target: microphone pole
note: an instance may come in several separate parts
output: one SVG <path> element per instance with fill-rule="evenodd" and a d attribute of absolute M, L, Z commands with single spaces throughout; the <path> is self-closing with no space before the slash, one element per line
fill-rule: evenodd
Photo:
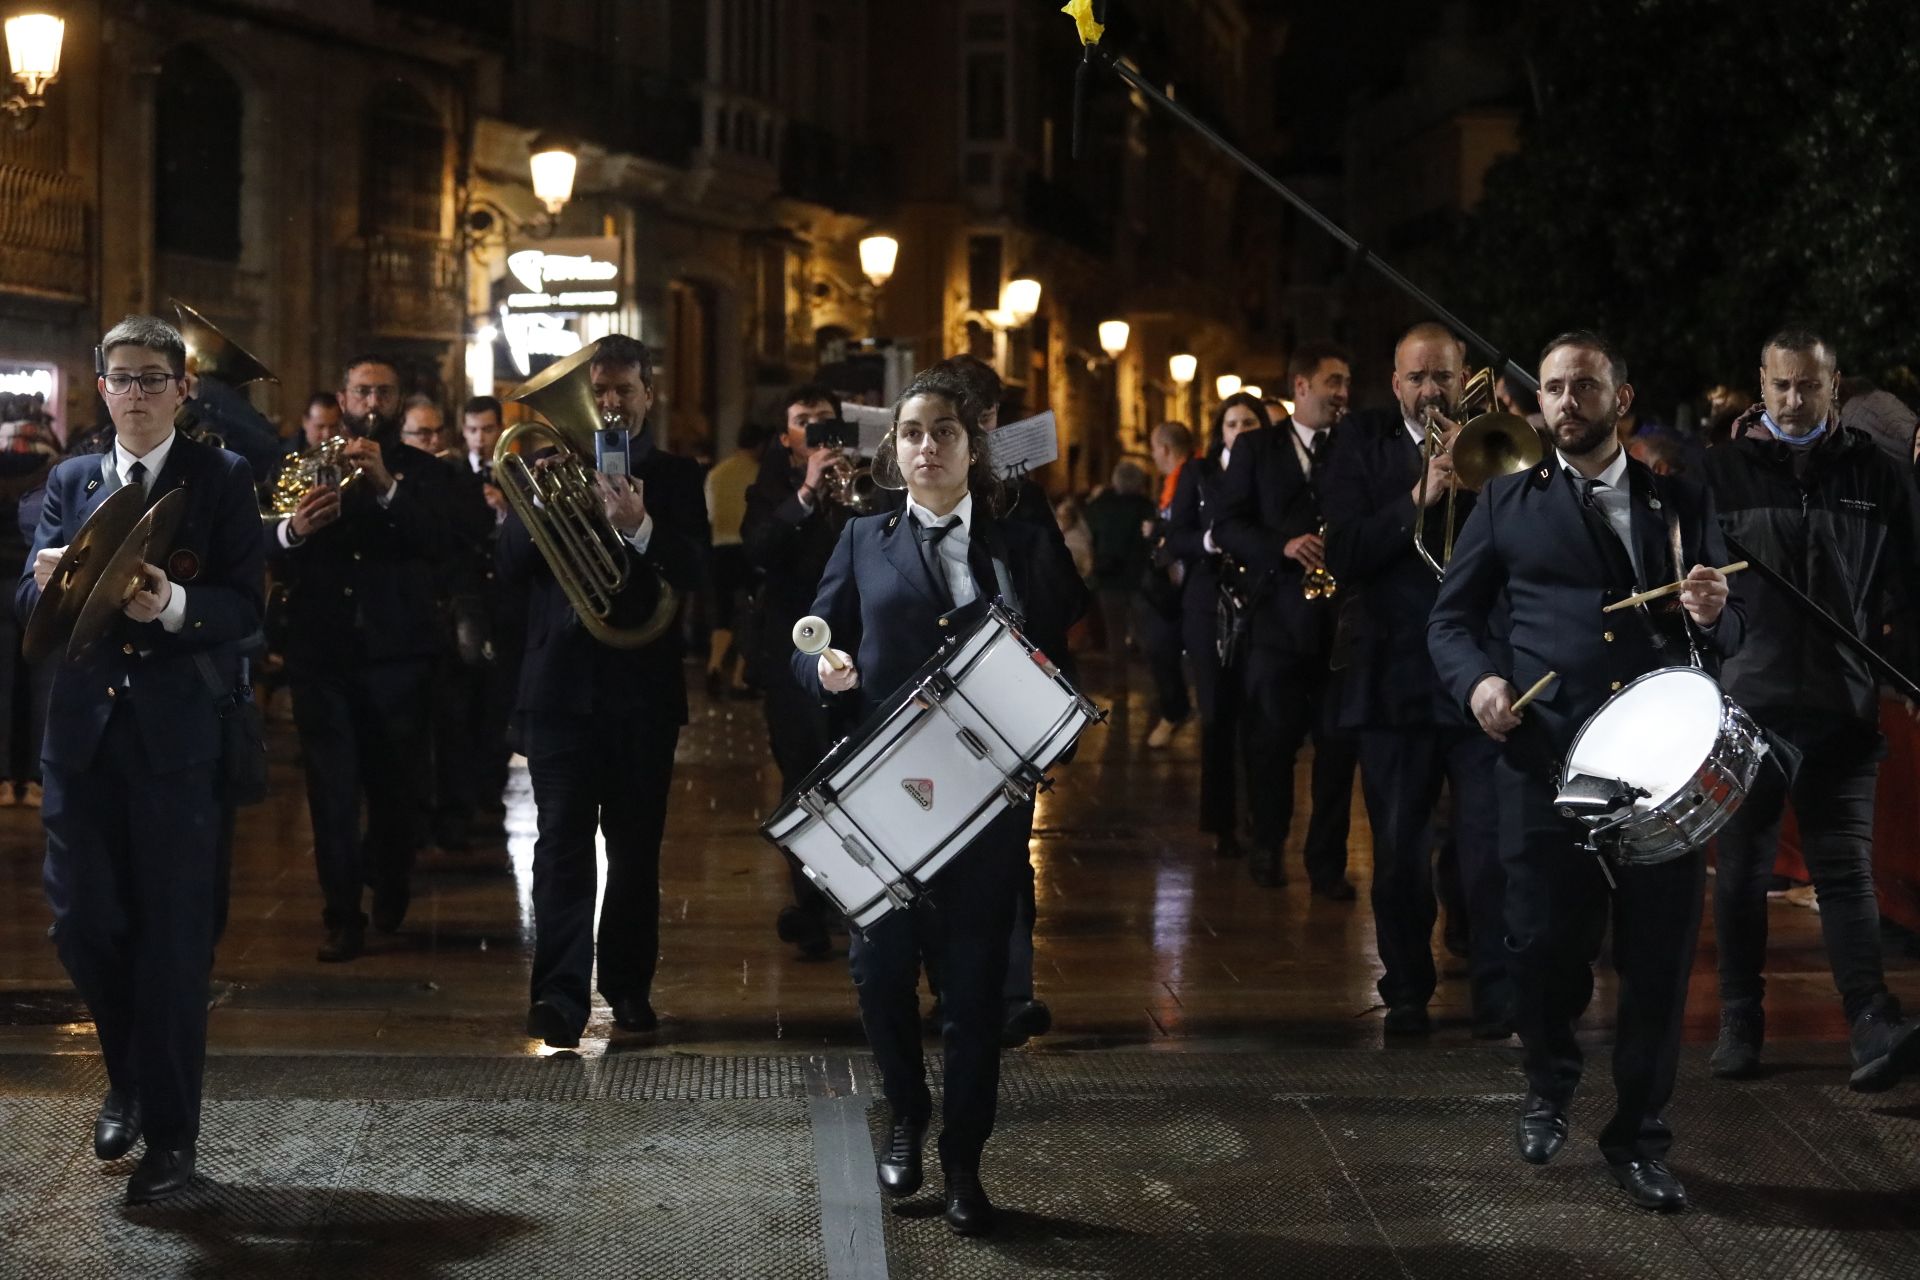
<path fill-rule="evenodd" d="M 1073 125 L 1073 157 L 1079 158 L 1082 129 L 1083 90 L 1091 67 L 1097 64 L 1111 70 L 1125 83 L 1199 134 L 1348 250 L 1352 258 L 1373 269 L 1475 347 L 1492 355 L 1492 363 L 1503 369 L 1504 375 L 1536 393 L 1540 387 L 1536 377 L 1502 352 L 1500 348 L 1477 333 L 1444 306 L 1325 215 L 1304 198 L 1273 176 L 1202 120 L 1160 90 L 1135 69 L 1101 46 L 1098 35 L 1089 40 L 1082 34 L 1083 59 L 1076 70 Z M 1106 0 L 1093 0 L 1092 10 L 1097 20 L 1105 18 Z"/>

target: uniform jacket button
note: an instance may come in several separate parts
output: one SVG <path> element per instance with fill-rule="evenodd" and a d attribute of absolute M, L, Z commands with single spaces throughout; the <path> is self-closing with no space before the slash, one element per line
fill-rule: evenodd
<path fill-rule="evenodd" d="M 1609 643 L 1613 642 L 1615 638 L 1614 633 L 1609 630 L 1604 632 L 1603 633 L 1603 640 Z"/>
<path fill-rule="evenodd" d="M 1610 691 L 1619 691 L 1622 687 L 1622 683 L 1619 681 L 1613 681 L 1610 685 Z"/>
<path fill-rule="evenodd" d="M 135 653 L 135 646 L 131 643 L 127 643 L 123 645 L 123 653 L 130 656 Z"/>
<path fill-rule="evenodd" d="M 117 689 L 112 686 L 106 687 L 106 696 L 111 699 L 117 696 Z"/>

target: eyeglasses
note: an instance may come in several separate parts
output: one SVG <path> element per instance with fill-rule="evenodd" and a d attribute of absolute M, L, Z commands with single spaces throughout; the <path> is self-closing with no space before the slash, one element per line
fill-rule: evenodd
<path fill-rule="evenodd" d="M 136 383 L 145 395 L 159 395 L 178 379 L 176 375 L 161 373 L 145 373 L 137 375 L 121 373 L 104 374 L 103 382 L 107 392 L 116 396 L 128 394 Z"/>

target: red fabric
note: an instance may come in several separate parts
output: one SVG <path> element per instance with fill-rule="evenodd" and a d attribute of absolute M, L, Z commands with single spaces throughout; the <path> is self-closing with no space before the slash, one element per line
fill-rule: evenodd
<path fill-rule="evenodd" d="M 1160 511 L 1165 512 L 1172 506 L 1179 478 L 1188 460 L 1183 459 L 1175 469 L 1164 478 L 1161 494 L 1157 505 Z"/>

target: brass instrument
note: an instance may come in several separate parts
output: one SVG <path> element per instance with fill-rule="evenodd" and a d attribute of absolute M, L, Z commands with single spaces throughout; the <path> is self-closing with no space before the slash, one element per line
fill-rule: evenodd
<path fill-rule="evenodd" d="M 330 485 L 343 492 L 361 473 L 346 457 L 348 437 L 334 436 L 287 460 L 276 476 L 266 505 L 261 512 L 263 521 L 271 523 L 292 518 L 308 492 L 323 485 Z"/>
<path fill-rule="evenodd" d="M 881 509 L 881 491 L 872 474 L 872 465 L 869 460 L 852 457 L 842 453 L 822 476 L 822 491 L 827 500 L 846 507 L 856 515 L 871 514 Z"/>
<path fill-rule="evenodd" d="M 671 586 L 656 574 L 658 594 L 650 616 L 638 627 L 620 627 L 613 622 L 615 600 L 629 580 L 626 541 L 607 518 L 593 472 L 582 457 L 593 457 L 594 431 L 624 424 L 615 416 L 602 414 L 591 389 L 590 368 L 597 342 L 535 374 L 511 400 L 527 404 L 546 419 L 517 422 L 504 431 L 492 456 L 495 479 L 590 635 L 613 648 L 630 649 L 653 643 L 673 625 L 678 599 Z M 536 446 L 552 450 L 536 464 L 530 457 Z"/>
<path fill-rule="evenodd" d="M 214 380 L 235 391 L 251 381 L 279 381 L 262 362 L 231 339 L 192 307 L 175 298 L 169 300 L 176 313 L 178 330 L 186 346 L 186 370 L 189 374 Z M 226 441 L 220 433 L 200 424 L 189 404 L 183 404 L 176 418 L 176 426 L 199 441 L 221 448 L 226 448 Z"/>
<path fill-rule="evenodd" d="M 1450 441 L 1435 420 L 1435 410 L 1427 410 L 1413 543 L 1414 549 L 1438 577 L 1443 575 L 1452 555 L 1456 530 L 1455 505 L 1459 486 L 1477 489 L 1496 476 L 1519 473 L 1539 464 L 1546 455 L 1546 440 L 1526 419 L 1500 411 L 1487 411 L 1495 381 L 1493 368 L 1487 366 L 1471 377 L 1462 394 L 1459 413 L 1462 422 Z M 1436 561 L 1424 539 L 1427 514 L 1427 477 L 1433 457 L 1450 453 L 1454 460 L 1454 476 L 1447 495 L 1442 556 Z"/>
<path fill-rule="evenodd" d="M 1302 579 L 1302 595 L 1305 600 L 1314 600 L 1332 598 L 1338 592 L 1338 584 L 1331 572 L 1324 567 L 1307 570 Z M 1322 542 L 1324 555 L 1324 544 L 1328 527 L 1327 523 L 1323 520 L 1316 531 Z"/>

